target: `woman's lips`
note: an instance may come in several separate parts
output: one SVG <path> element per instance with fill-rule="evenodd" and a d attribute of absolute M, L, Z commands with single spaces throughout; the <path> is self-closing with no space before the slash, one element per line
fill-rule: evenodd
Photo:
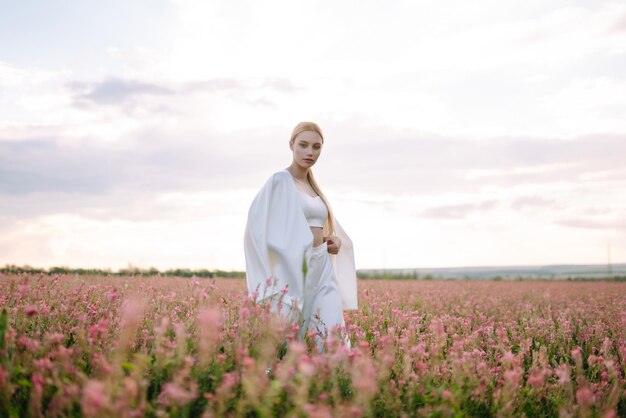
<path fill-rule="evenodd" d="M 304 161 L 309 162 L 311 162 L 312 164 L 313 160 L 314 159 L 304 159 Z"/>

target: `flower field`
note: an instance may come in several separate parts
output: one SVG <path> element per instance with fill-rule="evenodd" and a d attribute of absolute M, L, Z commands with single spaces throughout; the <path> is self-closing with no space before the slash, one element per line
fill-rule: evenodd
<path fill-rule="evenodd" d="M 266 307 L 247 298 L 243 279 L 190 279 L 166 277 L 92 277 L 0 274 L 0 416 L 105 416 L 109 417 L 214 416 L 310 416 L 315 417 L 408 416 L 506 416 L 605 417 L 626 416 L 626 282 L 445 281 L 388 281 L 362 280 L 359 284 L 360 310 L 345 313 L 346 329 L 353 344 L 349 351 L 342 345 L 339 335 L 331 334 L 322 353 L 318 353 L 313 333 L 300 342 L 297 327 L 283 322 Z"/>

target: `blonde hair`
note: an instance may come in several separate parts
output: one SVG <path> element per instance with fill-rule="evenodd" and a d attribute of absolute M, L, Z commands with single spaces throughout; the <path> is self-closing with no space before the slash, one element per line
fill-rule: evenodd
<path fill-rule="evenodd" d="M 328 215 L 326 223 L 326 227 L 328 235 L 331 236 L 335 235 L 333 218 L 334 218 L 332 210 L 328 200 L 321 190 L 314 177 L 311 169 L 309 169 L 307 173 L 307 179 L 313 189 L 320 197 L 326 206 L 328 211 Z M 289 142 L 291 146 L 295 141 L 297 135 L 303 132 L 308 131 L 316 132 L 321 138 L 324 143 L 324 136 L 319 126 L 313 122 L 304 121 L 297 124 L 293 130 Z"/>

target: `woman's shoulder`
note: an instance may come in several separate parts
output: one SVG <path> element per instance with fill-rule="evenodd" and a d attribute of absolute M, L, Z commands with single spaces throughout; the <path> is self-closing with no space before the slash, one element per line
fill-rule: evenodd
<path fill-rule="evenodd" d="M 291 179 L 291 174 L 285 169 L 276 171 L 276 172 L 269 176 L 266 181 L 261 191 L 265 190 L 269 190 L 284 187 L 289 187 Z"/>
<path fill-rule="evenodd" d="M 284 183 L 290 181 L 291 174 L 285 169 L 274 172 L 270 178 L 270 179 L 275 185 L 278 184 Z"/>

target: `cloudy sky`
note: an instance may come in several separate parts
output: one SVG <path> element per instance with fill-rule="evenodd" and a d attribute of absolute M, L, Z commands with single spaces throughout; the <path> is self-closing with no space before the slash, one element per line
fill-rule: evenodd
<path fill-rule="evenodd" d="M 460 1 L 248 1 L 236 0 L 36 1 L 0 2 L 0 264 L 122 268 L 126 265 L 244 270 L 242 238 L 250 201 L 269 176 L 292 162 L 287 140 L 294 125 L 302 120 L 315 120 L 325 132 L 324 151 L 314 170 L 339 220 L 355 243 L 357 268 L 606 263 L 609 245 L 612 262 L 626 262 L 626 2 L 597 0 Z"/>

